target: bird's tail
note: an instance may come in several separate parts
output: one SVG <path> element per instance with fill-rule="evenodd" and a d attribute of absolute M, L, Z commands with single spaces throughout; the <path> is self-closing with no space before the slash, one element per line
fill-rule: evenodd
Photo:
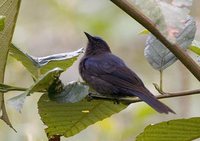
<path fill-rule="evenodd" d="M 139 91 L 141 92 L 136 91 L 138 92 L 134 91 L 134 92 L 132 91 L 131 93 L 136 96 L 140 98 L 140 99 L 144 101 L 154 109 L 158 112 L 160 113 L 164 113 L 168 114 L 170 112 L 175 114 L 175 112 L 166 105 L 159 101 L 148 89 L 145 88 L 141 91 L 143 92 Z"/>

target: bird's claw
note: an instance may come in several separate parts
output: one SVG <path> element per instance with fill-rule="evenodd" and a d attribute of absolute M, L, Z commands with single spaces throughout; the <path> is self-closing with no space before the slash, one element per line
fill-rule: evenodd
<path fill-rule="evenodd" d="M 87 97 L 86 96 L 87 101 L 92 101 L 93 100 L 92 93 L 89 93 Z"/>
<path fill-rule="evenodd" d="M 120 102 L 118 98 L 114 98 L 113 102 L 114 100 L 114 104 L 120 104 Z"/>

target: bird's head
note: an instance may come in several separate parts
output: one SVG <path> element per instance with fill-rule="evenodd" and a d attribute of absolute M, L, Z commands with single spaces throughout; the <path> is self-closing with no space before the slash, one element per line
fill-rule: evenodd
<path fill-rule="evenodd" d="M 89 34 L 85 32 L 84 32 L 88 39 L 88 43 L 87 45 L 86 52 L 84 52 L 88 55 L 97 55 L 102 53 L 111 52 L 111 51 L 108 45 L 102 38 L 94 36 L 92 36 Z"/>

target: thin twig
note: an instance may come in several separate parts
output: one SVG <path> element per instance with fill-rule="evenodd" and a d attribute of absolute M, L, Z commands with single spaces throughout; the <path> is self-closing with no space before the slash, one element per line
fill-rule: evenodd
<path fill-rule="evenodd" d="M 186 52 L 177 45 L 175 44 L 170 43 L 162 34 L 156 27 L 154 23 L 151 20 L 138 10 L 137 9 L 136 7 L 131 4 L 126 0 L 111 0 L 111 2 L 112 2 L 116 5 L 133 18 L 142 25 L 148 30 L 159 40 L 177 57 L 187 68 L 200 82 L 200 67 Z"/>
<path fill-rule="evenodd" d="M 142 100 L 137 97 L 125 97 L 116 99 L 116 97 L 110 97 L 104 96 L 97 94 L 91 93 L 93 94 L 90 94 L 87 98 L 90 100 L 99 100 L 114 101 L 118 100 L 116 101 L 127 104 L 139 102 L 142 102 Z M 159 95 L 155 97 L 158 99 L 161 99 L 174 97 L 178 97 L 192 95 L 200 94 L 200 89 L 196 89 L 198 90 L 184 91 L 185 92 L 170 93 L 163 93 L 163 95 Z"/>

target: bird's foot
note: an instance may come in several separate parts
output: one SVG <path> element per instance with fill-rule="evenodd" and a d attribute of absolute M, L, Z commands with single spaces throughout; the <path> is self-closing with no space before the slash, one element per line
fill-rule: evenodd
<path fill-rule="evenodd" d="M 114 101 L 113 99 L 114 104 L 120 104 L 120 102 L 118 98 L 114 98 Z"/>
<path fill-rule="evenodd" d="M 93 100 L 92 93 L 89 93 L 87 97 L 86 96 L 87 101 L 92 101 Z"/>

